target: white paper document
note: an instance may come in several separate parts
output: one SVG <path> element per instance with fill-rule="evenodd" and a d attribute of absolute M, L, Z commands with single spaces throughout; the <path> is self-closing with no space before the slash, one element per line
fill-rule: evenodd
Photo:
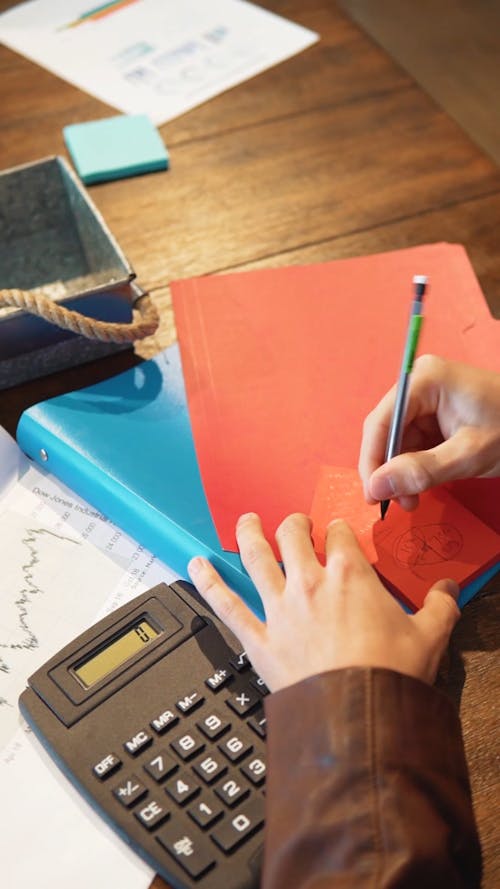
<path fill-rule="evenodd" d="M 0 41 L 104 102 L 127 114 L 147 113 L 155 124 L 162 124 L 214 96 L 301 51 L 318 40 L 318 34 L 243 0 L 121 0 L 100 4 L 86 0 L 29 0 L 0 15 Z"/>
<path fill-rule="evenodd" d="M 67 889 L 107 889 L 114 884 L 123 889 L 147 889 L 152 879 L 152 870 L 133 854 L 79 795 L 55 766 L 23 722 L 16 702 L 29 676 L 51 656 L 99 618 L 159 582 L 171 582 L 177 575 L 49 474 L 29 464 L 14 440 L 0 428 L 0 550 L 3 558 L 0 574 L 0 791 L 4 814 L 0 836 L 1 883 L 11 889 Z"/>
<path fill-rule="evenodd" d="M 11 739 L 20 724 L 17 701 L 28 677 L 50 657 L 104 614 L 161 581 L 169 582 L 176 577 L 172 571 L 53 477 L 25 460 L 16 443 L 2 431 L 0 442 L 0 465 L 11 469 L 0 473 L 0 545 L 3 556 L 0 574 L 0 751 Z M 16 482 L 15 451 L 19 454 L 19 475 Z"/>
<path fill-rule="evenodd" d="M 2 885 L 6 889 L 118 889 L 148 889 L 154 877 L 153 871 L 121 841 L 60 773 L 33 734 L 26 735 L 20 731 L 18 737 L 11 743 L 12 760 L 9 765 L 4 761 L 0 762 L 0 780 L 2 803 L 5 807 L 0 838 Z"/>

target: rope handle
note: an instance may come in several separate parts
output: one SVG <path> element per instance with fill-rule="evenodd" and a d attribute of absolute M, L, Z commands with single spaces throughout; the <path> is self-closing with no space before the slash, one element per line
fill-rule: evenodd
<path fill-rule="evenodd" d="M 29 291 L 16 289 L 0 289 L 0 306 L 13 306 L 38 316 L 61 328 L 66 329 L 90 339 L 96 339 L 104 342 L 123 343 L 142 339 L 154 333 L 159 325 L 159 314 L 150 296 L 146 294 L 138 298 L 133 308 L 138 311 L 139 317 L 128 323 L 99 321 L 58 304 L 44 292 L 43 288 L 35 288 Z"/>

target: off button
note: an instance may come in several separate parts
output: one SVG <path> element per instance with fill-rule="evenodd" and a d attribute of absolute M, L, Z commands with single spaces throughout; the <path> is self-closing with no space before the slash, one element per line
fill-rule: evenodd
<path fill-rule="evenodd" d="M 103 780 L 113 773 L 122 765 L 122 761 L 113 753 L 110 753 L 93 766 L 93 774 L 101 780 Z"/>

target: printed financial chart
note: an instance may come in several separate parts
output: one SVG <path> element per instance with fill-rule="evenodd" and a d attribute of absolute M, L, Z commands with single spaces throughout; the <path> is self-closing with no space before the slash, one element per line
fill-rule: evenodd
<path fill-rule="evenodd" d="M 35 468 L 31 468 L 0 500 L 0 535 L 2 558 L 0 577 L 0 750 L 5 747 L 21 724 L 17 701 L 28 677 L 52 655 L 97 619 L 160 581 L 171 582 L 176 576 L 162 563 L 52 477 Z"/>
<path fill-rule="evenodd" d="M 123 112 L 131 114 L 148 114 L 156 125 L 163 123 L 304 49 L 318 39 L 318 35 L 257 5 L 237 0 L 125 0 L 100 4 L 77 0 L 35 0 L 28 4 L 19 4 L 0 15 L 0 38 L 5 44 Z"/>

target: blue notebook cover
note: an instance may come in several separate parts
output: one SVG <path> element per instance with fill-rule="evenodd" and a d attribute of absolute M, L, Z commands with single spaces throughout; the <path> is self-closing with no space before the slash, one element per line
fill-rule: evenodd
<path fill-rule="evenodd" d="M 156 357 L 103 382 L 44 401 L 28 409 L 21 415 L 16 434 L 18 444 L 24 452 L 182 576 L 187 577 L 186 567 L 190 558 L 199 554 L 208 557 L 226 581 L 260 617 L 264 616 L 260 599 L 238 556 L 221 549 L 204 493 L 193 441 L 178 347 L 170 347 Z M 48 459 L 41 457 L 42 448 Z"/>
<path fill-rule="evenodd" d="M 186 566 L 191 557 L 200 554 L 209 558 L 225 580 L 259 616 L 264 616 L 261 601 L 238 556 L 222 550 L 209 510 L 200 475 L 191 428 L 179 351 L 175 344 L 156 357 L 104 382 L 44 401 L 28 409 L 22 414 L 17 431 L 18 444 L 24 452 L 182 576 L 187 577 Z M 464 605 L 500 567 L 495 564 L 461 591 L 460 605 Z"/>

